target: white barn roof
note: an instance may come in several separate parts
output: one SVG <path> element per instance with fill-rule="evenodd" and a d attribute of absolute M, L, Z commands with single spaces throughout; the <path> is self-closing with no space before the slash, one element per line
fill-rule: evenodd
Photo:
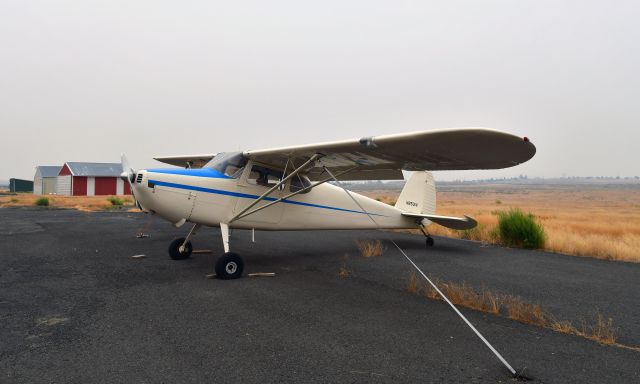
<path fill-rule="evenodd" d="M 78 162 L 67 162 L 66 164 L 69 168 L 73 176 L 80 176 L 103 177 L 118 177 L 122 172 L 122 165 L 119 163 L 100 163 Z"/>
<path fill-rule="evenodd" d="M 40 174 L 38 175 L 43 178 L 48 177 L 57 177 L 62 167 L 60 166 L 38 166 L 36 170 L 36 174 Z"/>

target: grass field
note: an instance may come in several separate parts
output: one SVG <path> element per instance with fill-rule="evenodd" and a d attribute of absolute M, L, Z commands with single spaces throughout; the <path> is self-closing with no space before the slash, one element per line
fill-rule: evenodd
<path fill-rule="evenodd" d="M 17 194 L 0 195 L 0 207 L 36 206 L 36 201 L 44 196 L 49 199 L 49 207 L 66 208 L 70 208 L 85 211 L 97 211 L 111 209 L 115 207 L 109 199 L 110 196 L 64 196 L 50 195 L 46 196 L 34 195 L 30 193 L 19 193 Z M 122 209 L 136 209 L 133 205 L 133 198 L 130 196 L 120 196 L 124 203 Z"/>
<path fill-rule="evenodd" d="M 571 186 L 504 186 L 492 184 L 487 186 L 455 187 L 447 187 L 437 193 L 437 214 L 459 216 L 466 214 L 476 219 L 479 223 L 478 228 L 470 231 L 455 231 L 433 224 L 427 228 L 431 234 L 475 240 L 491 243 L 497 243 L 493 230 L 498 222 L 497 212 L 517 207 L 526 212 L 531 213 L 543 224 L 547 237 L 544 249 L 559 253 L 623 261 L 640 262 L 640 189 L 621 186 L 591 187 Z M 398 192 L 379 191 L 363 191 L 359 193 L 390 203 L 395 202 Z"/>
<path fill-rule="evenodd" d="M 498 184 L 456 185 L 446 184 L 437 188 L 437 214 L 457 216 L 470 215 L 479 222 L 479 227 L 470 231 L 456 231 L 432 224 L 428 229 L 431 234 L 482 241 L 489 243 L 497 243 L 494 229 L 498 220 L 497 213 L 516 207 L 534 215 L 543 224 L 547 237 L 544 249 L 554 252 L 613 260 L 640 262 L 640 185 L 625 185 L 530 185 Z M 87 211 L 107 210 L 114 207 L 106 196 L 76 197 L 48 195 L 50 207 L 72 208 Z M 34 206 L 39 197 L 31 194 L 0 195 L 0 207 L 23 206 Z M 355 191 L 393 205 L 398 195 L 398 191 L 383 190 Z M 132 196 L 120 196 L 124 201 L 123 209 L 134 209 Z"/>

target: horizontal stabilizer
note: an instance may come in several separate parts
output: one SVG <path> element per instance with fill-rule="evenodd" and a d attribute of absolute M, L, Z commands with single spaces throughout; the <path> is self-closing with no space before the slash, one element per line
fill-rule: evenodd
<path fill-rule="evenodd" d="M 475 228 L 477 225 L 477 221 L 470 217 L 465 215 L 464 218 L 426 214 L 406 212 L 402 212 L 403 217 L 404 216 L 427 219 L 435 223 L 450 229 L 461 230 L 466 230 Z"/>

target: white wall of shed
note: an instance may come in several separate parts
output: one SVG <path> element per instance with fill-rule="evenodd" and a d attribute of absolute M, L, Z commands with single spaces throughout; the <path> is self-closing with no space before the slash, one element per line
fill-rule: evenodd
<path fill-rule="evenodd" d="M 87 196 L 94 196 L 95 194 L 95 177 L 87 177 Z"/>
<path fill-rule="evenodd" d="M 117 178 L 116 193 L 118 195 L 123 195 L 124 193 L 124 182 L 121 178 Z"/>
<path fill-rule="evenodd" d="M 56 193 L 59 195 L 63 195 L 70 196 L 71 194 L 71 190 L 72 178 L 71 174 L 66 176 L 58 176 L 57 180 Z"/>
<path fill-rule="evenodd" d="M 37 195 L 41 195 L 44 194 L 43 191 L 43 179 L 38 177 L 34 178 L 34 185 L 33 194 Z"/>
<path fill-rule="evenodd" d="M 45 195 L 56 193 L 57 179 L 57 177 L 44 177 L 46 178 L 42 178 L 42 194 Z"/>

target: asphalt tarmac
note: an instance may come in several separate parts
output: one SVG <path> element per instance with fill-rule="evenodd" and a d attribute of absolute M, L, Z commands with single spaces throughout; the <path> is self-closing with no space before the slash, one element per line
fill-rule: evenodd
<path fill-rule="evenodd" d="M 186 261 L 172 261 L 166 252 L 170 241 L 188 232 L 187 226 L 177 229 L 157 218 L 138 213 L 113 212 L 87 213 L 70 210 L 26 208 L 0 210 L 0 383 L 199 383 L 204 382 L 227 383 L 474 383 L 517 382 L 446 304 L 407 293 L 405 289 L 410 266 L 389 243 L 383 257 L 362 258 L 353 240 L 385 237 L 377 231 L 256 232 L 256 243 L 251 243 L 250 231 L 235 231 L 231 238 L 231 249 L 243 256 L 246 264 L 245 272 L 276 272 L 276 277 L 249 278 L 227 281 L 206 278 L 222 248 L 219 229 L 203 229 L 193 241 L 194 249 L 211 249 L 213 254 L 196 254 Z M 429 276 L 486 287 L 499 292 L 517 294 L 550 310 L 560 318 L 576 321 L 591 318 L 596 310 L 613 318 L 623 344 L 640 345 L 639 287 L 640 265 L 485 246 L 475 242 L 437 238 L 435 247 L 426 250 L 422 236 L 394 233 L 390 234 Z M 536 383 L 640 383 L 640 353 L 542 329 L 488 314 L 461 309 L 515 368 Z M 344 263 L 354 274 L 344 279 L 337 275 Z M 144 228 L 151 237 L 139 239 L 134 236 Z"/>

